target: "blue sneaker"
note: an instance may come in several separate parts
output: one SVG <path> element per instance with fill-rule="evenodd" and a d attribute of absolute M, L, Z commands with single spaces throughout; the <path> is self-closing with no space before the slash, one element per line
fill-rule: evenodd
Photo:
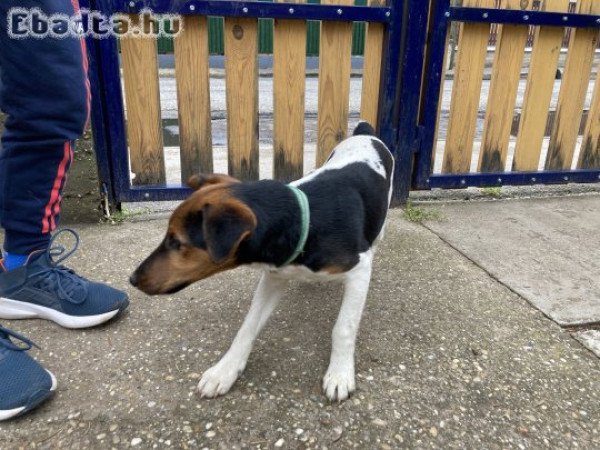
<path fill-rule="evenodd" d="M 60 264 L 75 252 L 79 243 L 79 237 L 73 230 L 63 229 L 52 237 L 48 250 L 35 252 L 30 255 L 28 261 L 23 267 L 9 271 L 4 270 L 0 263 L 0 319 L 24 319 L 39 318 L 53 321 L 66 328 L 84 328 L 96 326 L 111 319 L 126 309 L 129 303 L 127 294 L 104 284 L 88 281 Z M 72 234 L 75 238 L 74 248 L 67 252 L 63 246 L 53 244 L 57 237 L 66 232 Z"/>
<path fill-rule="evenodd" d="M 21 415 L 33 409 L 51 396 L 56 389 L 57 383 L 54 376 L 26 353 L 34 344 L 26 338 L 0 326 L 0 381 L 0 421 Z M 25 346 L 20 346 L 11 341 L 11 336 L 23 342 Z"/>

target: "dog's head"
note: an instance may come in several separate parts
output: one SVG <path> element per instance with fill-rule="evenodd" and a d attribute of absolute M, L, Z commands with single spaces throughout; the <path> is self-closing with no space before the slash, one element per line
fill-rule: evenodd
<path fill-rule="evenodd" d="M 137 288 L 150 295 L 175 293 L 194 282 L 237 266 L 236 253 L 241 243 L 250 236 L 256 227 L 257 221 L 255 214 L 248 206 L 233 195 L 232 187 L 240 181 L 226 175 L 202 175 L 192 177 L 188 184 L 196 191 L 175 210 L 170 219 L 166 235 L 160 246 L 136 269 L 129 281 Z"/>

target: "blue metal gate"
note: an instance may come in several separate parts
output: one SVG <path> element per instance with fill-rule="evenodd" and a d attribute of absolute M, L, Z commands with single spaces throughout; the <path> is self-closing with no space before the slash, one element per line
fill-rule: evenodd
<path fill-rule="evenodd" d="M 169 14 L 309 20 L 378 22 L 385 25 L 385 40 L 382 72 L 378 128 L 381 137 L 395 154 L 398 162 L 395 180 L 394 198 L 399 202 L 406 198 L 410 185 L 410 169 L 412 162 L 412 153 L 417 137 L 417 112 L 419 107 L 421 78 L 429 4 L 422 0 L 391 0 L 389 7 L 377 7 L 276 3 L 248 1 L 156 0 L 90 0 L 81 6 L 109 15 L 117 13 L 138 13 L 144 9 L 150 9 L 157 14 Z M 115 203 L 141 201 L 176 200 L 185 198 L 191 192 L 186 186 L 133 186 L 130 179 L 127 138 L 121 81 L 117 38 L 111 37 L 105 39 L 88 39 L 88 50 L 90 57 L 90 80 L 92 85 L 93 103 L 92 121 L 100 176 L 103 190 L 108 199 Z"/>
<path fill-rule="evenodd" d="M 450 7 L 450 0 L 390 0 L 388 7 L 375 7 L 277 3 L 248 1 L 156 0 L 89 0 L 88 7 L 108 15 L 118 13 L 137 13 L 147 8 L 158 14 L 174 13 L 184 15 L 337 21 L 358 21 L 383 23 L 385 28 L 385 41 L 381 81 L 378 128 L 380 136 L 393 152 L 397 161 L 394 182 L 394 203 L 401 203 L 407 199 L 409 189 L 453 188 L 564 183 L 587 183 L 600 181 L 600 168 L 593 167 L 579 170 L 497 171 L 464 171 L 460 173 L 434 173 L 433 166 L 439 110 L 440 88 L 445 76 L 444 57 L 447 50 L 447 35 L 451 22 L 586 28 L 600 28 L 600 16 L 581 14 L 465 7 Z M 93 122 L 100 177 L 104 193 L 113 203 L 159 200 L 179 200 L 190 194 L 189 188 L 182 186 L 133 186 L 130 179 L 126 131 L 117 40 L 112 37 L 107 39 L 89 39 L 90 75 L 93 91 Z"/>
<path fill-rule="evenodd" d="M 587 28 L 598 29 L 600 25 L 600 16 L 583 14 L 551 12 L 536 10 L 513 10 L 490 8 L 462 7 L 451 7 L 451 0 L 436 0 L 432 6 L 427 60 L 425 65 L 420 116 L 418 120 L 418 143 L 415 149 L 415 162 L 412 183 L 413 189 L 429 189 L 436 188 L 453 189 L 471 187 L 490 187 L 508 185 L 561 184 L 570 183 L 587 183 L 600 182 L 600 164 L 594 163 L 592 167 L 579 170 L 565 170 L 509 171 L 505 170 L 491 171 L 482 170 L 459 173 L 434 172 L 433 161 L 436 149 L 439 114 L 440 90 L 445 74 L 444 59 L 447 49 L 447 33 L 452 22 L 468 23 L 558 27 L 574 29 Z M 579 122 L 570 125 L 579 129 Z"/>

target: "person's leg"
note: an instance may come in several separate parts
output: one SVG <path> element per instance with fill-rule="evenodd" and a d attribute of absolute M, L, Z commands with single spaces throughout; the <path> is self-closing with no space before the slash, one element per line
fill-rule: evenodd
<path fill-rule="evenodd" d="M 73 141 L 82 134 L 89 112 L 89 92 L 81 41 L 76 38 L 55 39 L 49 37 L 41 39 L 31 38 L 14 39 L 10 37 L 8 27 L 8 13 L 14 6 L 25 9 L 40 8 L 45 14 L 60 13 L 72 16 L 76 10 L 75 0 L 1 0 L 0 5 L 0 63 L 2 79 L 2 89 L 0 93 L 0 107 L 7 115 L 0 156 L 0 224 L 5 231 L 4 251 L 10 254 L 27 255 L 33 251 L 46 248 L 52 232 L 58 223 L 62 194 L 73 155 Z"/>
<path fill-rule="evenodd" d="M 58 224 L 62 194 L 73 155 L 73 141 L 81 135 L 88 118 L 90 103 L 89 85 L 86 74 L 87 62 L 83 41 L 75 37 L 57 39 L 52 37 L 11 39 L 8 28 L 11 7 L 19 7 L 22 11 L 39 7 L 46 15 L 65 14 L 71 17 L 78 9 L 77 0 L 0 0 L 0 60 L 2 83 L 0 94 L 0 107 L 7 115 L 0 156 L 0 226 L 5 229 L 4 261 L 0 260 L 0 319 L 44 318 L 69 328 L 85 328 L 108 321 L 129 306 L 126 293 L 103 284 L 90 282 L 59 264 L 72 253 L 58 246 L 52 250 L 52 233 Z"/>

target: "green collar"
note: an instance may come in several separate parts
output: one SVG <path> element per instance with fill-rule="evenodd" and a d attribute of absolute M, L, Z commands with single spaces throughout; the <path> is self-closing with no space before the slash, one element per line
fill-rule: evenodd
<path fill-rule="evenodd" d="M 305 193 L 296 187 L 288 184 L 287 187 L 294 193 L 301 211 L 301 231 L 299 240 L 293 253 L 280 267 L 288 265 L 298 257 L 303 251 L 309 234 L 310 212 L 308 199 Z"/>

